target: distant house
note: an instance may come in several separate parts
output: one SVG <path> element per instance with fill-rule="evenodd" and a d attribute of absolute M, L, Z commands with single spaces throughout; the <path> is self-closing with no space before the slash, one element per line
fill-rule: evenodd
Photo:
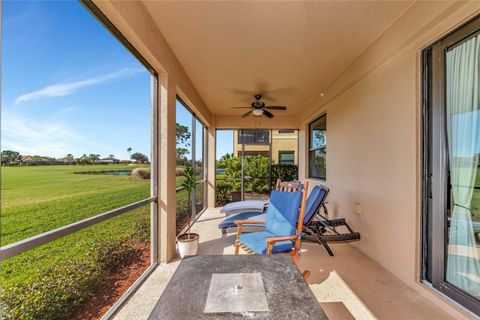
<path fill-rule="evenodd" d="M 97 163 L 102 164 L 116 164 L 120 163 L 120 160 L 113 157 L 107 157 L 98 160 Z"/>
<path fill-rule="evenodd" d="M 33 161 L 33 157 L 29 155 L 21 155 L 19 158 L 20 163 L 28 162 L 29 161 Z"/>
<path fill-rule="evenodd" d="M 18 161 L 19 165 L 50 165 L 61 164 L 63 163 L 53 158 L 47 156 L 43 156 L 35 155 L 34 156 L 28 155 L 21 155 Z"/>
<path fill-rule="evenodd" d="M 55 164 L 75 164 L 76 162 L 74 158 L 64 157 L 60 157 L 62 158 L 57 158 L 55 162 Z"/>

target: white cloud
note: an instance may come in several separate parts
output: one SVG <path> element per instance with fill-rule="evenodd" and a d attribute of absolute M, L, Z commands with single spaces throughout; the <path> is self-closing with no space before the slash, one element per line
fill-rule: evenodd
<path fill-rule="evenodd" d="M 68 82 L 51 85 L 43 88 L 39 90 L 24 94 L 16 98 L 15 104 L 22 102 L 35 100 L 43 98 L 64 96 L 72 94 L 79 89 L 95 85 L 114 80 L 121 78 L 130 76 L 138 72 L 142 71 L 142 69 L 125 68 L 115 72 L 102 76 L 92 78 L 84 80 L 73 82 Z"/>
<path fill-rule="evenodd" d="M 67 124 L 60 120 L 50 119 L 45 120 L 29 119 L 13 114 L 8 114 L 4 119 L 8 118 L 8 121 L 4 121 L 2 125 L 2 150 L 11 149 L 17 151 L 25 155 L 45 155 L 57 157 L 61 157 L 68 153 L 72 153 L 77 155 L 85 148 L 95 148 L 94 143 L 91 143 L 82 136 L 74 132 Z"/>

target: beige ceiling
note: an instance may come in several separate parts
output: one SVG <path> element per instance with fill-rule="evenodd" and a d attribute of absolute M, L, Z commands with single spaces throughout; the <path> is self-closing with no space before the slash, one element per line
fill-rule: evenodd
<path fill-rule="evenodd" d="M 317 98 L 325 87 L 330 83 L 360 54 L 410 6 L 411 2 L 377 1 L 363 2 L 357 1 L 299 2 L 223 2 L 145 1 L 145 5 L 212 113 L 217 114 L 242 114 L 245 110 L 232 110 L 231 106 L 245 106 L 251 103 L 256 92 L 264 93 L 266 104 L 287 105 L 289 111 L 276 111 L 277 114 L 297 114 L 311 101 Z"/>

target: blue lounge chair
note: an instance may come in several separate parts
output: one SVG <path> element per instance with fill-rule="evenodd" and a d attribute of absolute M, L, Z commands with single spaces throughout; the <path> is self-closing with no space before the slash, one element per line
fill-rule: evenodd
<path fill-rule="evenodd" d="M 308 183 L 305 183 L 302 190 L 291 192 L 284 192 L 276 190 L 272 191 L 269 204 L 266 215 L 265 221 L 251 220 L 235 220 L 238 227 L 235 244 L 235 254 L 238 255 L 240 247 L 248 253 L 255 254 L 289 253 L 295 263 L 298 259 L 305 211 L 307 199 Z M 265 229 L 259 232 L 243 233 L 243 225 L 250 224 L 264 225 Z"/>
<path fill-rule="evenodd" d="M 325 203 L 329 190 L 323 186 L 315 186 L 311 191 L 307 199 L 306 207 L 305 211 L 304 224 L 309 225 L 313 219 L 315 215 Z M 254 211 L 249 212 L 243 212 L 232 215 L 223 220 L 219 225 L 219 229 L 221 229 L 223 234 L 227 234 L 227 231 L 232 230 L 236 227 L 235 220 L 253 220 L 264 221 L 265 219 L 266 213 L 262 213 Z M 252 230 L 257 230 L 264 227 L 263 226 L 259 227 L 259 226 L 245 224 L 246 227 Z"/>
<path fill-rule="evenodd" d="M 224 206 L 220 211 L 221 213 L 225 213 L 227 216 L 244 212 L 250 212 L 263 213 L 268 205 L 268 200 L 244 200 L 246 201 L 241 201 L 229 203 Z"/>

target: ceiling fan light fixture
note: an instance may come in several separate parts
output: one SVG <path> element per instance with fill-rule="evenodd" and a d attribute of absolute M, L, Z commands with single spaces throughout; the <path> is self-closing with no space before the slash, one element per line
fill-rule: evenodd
<path fill-rule="evenodd" d="M 263 114 L 263 110 L 261 109 L 256 109 L 252 111 L 253 115 L 258 116 L 264 115 Z"/>

